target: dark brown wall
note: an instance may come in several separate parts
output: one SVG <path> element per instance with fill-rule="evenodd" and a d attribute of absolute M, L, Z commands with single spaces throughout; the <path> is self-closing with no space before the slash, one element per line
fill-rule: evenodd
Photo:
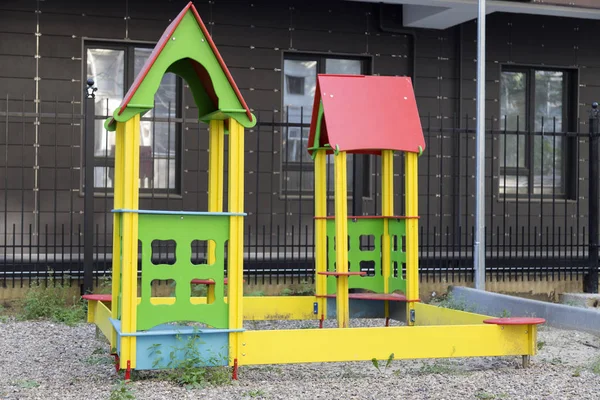
<path fill-rule="evenodd" d="M 476 22 L 446 30 L 416 30 L 415 60 L 411 36 L 380 29 L 380 8 L 376 4 L 347 1 L 214 1 L 194 2 L 249 106 L 263 121 L 280 120 L 282 102 L 282 52 L 319 52 L 346 53 L 371 57 L 374 75 L 410 75 L 415 61 L 415 88 L 428 148 L 420 160 L 420 202 L 421 226 L 428 231 L 423 240 L 433 243 L 452 241 L 461 223 L 463 235 L 472 228 L 474 207 L 474 137 L 439 129 L 458 126 L 457 113 L 462 115 L 461 127 L 475 128 Z M 0 110 L 34 111 L 36 67 L 39 72 L 39 97 L 44 112 L 81 113 L 83 38 L 143 41 L 156 41 L 169 22 L 187 2 L 181 1 L 78 2 L 80 1 L 52 1 L 19 3 L 0 5 L 0 97 L 16 101 L 0 100 Z M 551 65 L 578 68 L 580 81 L 580 116 L 585 116 L 600 81 L 596 78 L 600 62 L 595 46 L 593 21 L 522 15 L 491 14 L 488 18 L 488 40 L 486 105 L 488 118 L 499 115 L 499 73 L 502 63 Z M 79 167 L 81 141 L 78 126 L 67 119 L 57 124 L 53 119 L 40 127 L 39 172 L 40 185 L 39 205 L 41 225 L 49 224 L 52 237 L 55 226 L 65 224 L 68 233 L 74 216 L 73 233 L 82 222 Z M 289 240 L 292 226 L 312 229 L 312 201 L 285 200 L 279 197 L 281 136 L 252 129 L 247 132 L 246 155 L 246 206 L 250 228 L 274 225 L 286 226 Z M 33 198 L 34 130 L 31 120 L 15 119 L 8 129 L 9 155 L 1 171 L 8 175 L 9 224 L 15 223 L 17 232 L 33 221 Z M 207 134 L 204 128 L 193 122 L 183 124 L 183 196 L 141 202 L 141 208 L 206 209 Z M 497 159 L 490 140 L 488 147 L 487 194 L 490 229 L 526 226 L 521 216 L 533 213 L 530 202 L 505 202 L 497 197 Z M 535 213 L 554 216 L 568 227 L 584 225 L 587 187 L 585 180 L 580 183 L 579 201 L 535 204 Z M 100 231 L 104 232 L 105 221 L 111 225 L 104 212 L 112 207 L 110 199 L 96 199 Z M 403 198 L 401 157 L 397 158 L 396 212 L 400 212 Z M 193 121 L 197 115 L 188 92 L 184 99 L 185 118 Z M 365 211 L 373 214 L 378 197 L 364 201 Z M 549 220 L 537 216 L 534 222 L 543 230 Z M 581 168 L 585 169 L 586 150 L 579 154 Z M 399 8 L 389 7 L 384 16 L 399 12 Z M 38 53 L 36 42 L 37 23 L 40 31 Z M 4 125 L 0 129 L 2 145 L 6 134 Z M 373 186 L 381 187 L 378 177 L 373 177 Z M 20 209 L 26 212 L 22 225 Z M 61 213 L 54 213 L 55 202 Z"/>

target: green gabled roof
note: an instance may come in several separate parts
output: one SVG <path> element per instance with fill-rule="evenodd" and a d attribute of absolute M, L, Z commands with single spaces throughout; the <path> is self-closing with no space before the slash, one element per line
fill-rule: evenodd
<path fill-rule="evenodd" d="M 190 2 L 167 28 L 158 42 L 153 51 L 119 106 L 105 123 L 105 127 L 112 132 L 116 129 L 116 122 L 124 122 L 138 114 L 142 114 L 153 108 L 155 94 L 165 73 L 172 72 L 186 80 L 190 88 L 199 112 L 199 119 L 206 122 L 212 120 L 233 118 L 246 128 L 256 125 L 256 118 L 250 111 L 200 17 L 194 5 Z"/>

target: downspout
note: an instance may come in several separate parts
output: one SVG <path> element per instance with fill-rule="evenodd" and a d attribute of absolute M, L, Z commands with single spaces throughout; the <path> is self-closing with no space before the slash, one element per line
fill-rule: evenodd
<path fill-rule="evenodd" d="M 383 3 L 379 3 L 379 29 L 383 32 L 398 34 L 402 34 L 411 37 L 411 46 L 412 68 L 410 75 L 412 82 L 413 88 L 416 92 L 416 72 L 417 66 L 416 55 L 417 51 L 416 40 L 416 33 L 414 30 L 386 27 L 383 22 Z M 401 198 L 401 204 L 400 206 L 403 211 L 405 208 L 405 198 L 403 195 Z M 404 187 L 404 179 L 403 174 L 400 174 L 401 186 Z"/>
<path fill-rule="evenodd" d="M 454 197 L 455 220 L 454 225 L 455 229 L 454 238 L 454 242 L 460 246 L 461 240 L 458 230 L 460 225 L 462 209 L 461 204 L 461 170 L 460 166 L 461 150 L 461 131 L 463 128 L 462 114 L 463 110 L 463 45 L 464 31 L 463 24 L 457 25 L 458 35 L 458 39 L 456 49 L 458 66 L 457 64 L 457 106 L 456 110 L 457 116 L 457 120 L 454 124 L 457 130 L 454 140 L 455 148 L 453 153 L 455 156 L 454 170 L 455 182 L 454 181 L 455 193 L 458 193 L 458 198 Z"/>
<path fill-rule="evenodd" d="M 383 21 L 383 4 L 379 4 L 379 29 L 384 32 L 407 35 L 411 37 L 411 42 L 412 70 L 410 76 L 413 84 L 413 88 L 417 87 L 416 86 L 416 32 L 413 30 L 393 28 L 384 26 Z"/>

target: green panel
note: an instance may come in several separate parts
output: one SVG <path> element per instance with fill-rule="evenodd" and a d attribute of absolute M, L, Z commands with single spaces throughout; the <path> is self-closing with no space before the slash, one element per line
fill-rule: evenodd
<path fill-rule="evenodd" d="M 403 271 L 405 271 L 406 255 L 402 244 L 406 237 L 406 221 L 403 219 L 389 219 L 388 228 L 391 239 L 391 273 L 389 281 L 389 286 L 390 292 L 398 290 L 406 294 L 406 281 L 403 277 Z M 397 273 L 397 277 L 394 277 L 394 263 L 396 263 Z"/>
<path fill-rule="evenodd" d="M 119 115 L 119 107 L 113 112 L 113 119 L 119 122 L 125 122 L 137 114 L 143 114 L 153 108 L 155 94 L 165 73 L 172 72 L 181 76 L 189 85 L 199 111 L 199 116 L 203 116 L 211 113 L 219 109 L 236 120 L 243 126 L 247 128 L 256 125 L 256 117 L 249 118 L 213 51 L 192 11 L 189 9 L 167 42 L 121 115 Z M 206 90 L 194 71 L 188 59 L 198 62 L 206 71 L 210 77 L 214 91 L 218 99 L 218 106 L 216 110 L 206 94 Z M 107 129 L 114 130 L 115 124 L 110 117 L 105 124 Z"/>
<path fill-rule="evenodd" d="M 137 309 L 137 330 L 145 330 L 163 323 L 179 321 L 194 321 L 203 323 L 216 328 L 228 328 L 228 307 L 224 299 L 224 271 L 225 243 L 229 237 L 229 216 L 219 215 L 171 215 L 139 214 L 139 237 L 142 247 L 141 301 Z M 154 279 L 163 280 L 171 279 L 175 281 L 175 303 L 171 305 L 151 305 L 151 284 Z M 210 304 L 190 304 L 192 279 L 213 279 L 215 283 L 215 301 Z M 176 244 L 176 259 L 174 265 L 153 265 L 152 260 L 152 240 L 173 240 Z M 195 265 L 191 264 L 192 244 L 194 240 L 208 241 L 213 240 L 216 245 L 216 262 L 210 266 L 205 264 Z"/>
<path fill-rule="evenodd" d="M 375 276 L 349 276 L 349 289 L 357 288 L 370 290 L 379 293 L 383 293 L 383 279 L 381 267 L 381 240 L 383 232 L 383 219 L 355 219 L 348 218 L 348 225 L 349 247 L 348 255 L 349 265 L 349 271 L 353 271 L 357 272 L 361 271 L 360 262 L 371 262 L 374 264 Z M 334 249 L 335 225 L 335 220 L 327 220 L 328 254 L 328 271 L 335 271 L 336 253 Z M 360 250 L 360 235 L 374 235 L 374 240 L 370 243 L 375 246 L 373 250 Z M 327 278 L 327 294 L 333 294 L 336 292 L 336 277 L 332 276 Z"/>

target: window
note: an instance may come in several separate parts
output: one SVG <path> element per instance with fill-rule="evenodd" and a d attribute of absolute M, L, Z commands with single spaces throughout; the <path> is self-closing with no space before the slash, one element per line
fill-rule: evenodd
<path fill-rule="evenodd" d="M 95 103 L 96 117 L 94 151 L 95 155 L 94 166 L 94 184 L 96 188 L 112 188 L 114 183 L 115 133 L 106 131 L 103 126 L 104 121 L 120 104 L 126 92 L 152 52 L 152 47 L 134 44 L 90 44 L 86 46 L 87 77 L 93 78 L 97 89 Z M 155 97 L 155 108 L 143 115 L 140 125 L 140 191 L 162 192 L 160 191 L 179 192 L 179 127 L 175 120 L 180 114 L 179 102 L 181 87 L 180 79 L 171 73 L 164 76 Z"/>
<path fill-rule="evenodd" d="M 283 102 L 284 110 L 283 119 L 286 124 L 282 131 L 283 137 L 282 166 L 283 174 L 282 191 L 287 194 L 312 194 L 314 189 L 313 182 L 313 162 L 307 150 L 313 103 L 316 90 L 316 78 L 318 73 L 339 74 L 367 74 L 368 59 L 326 55 L 301 55 L 295 54 L 286 54 L 283 71 L 284 77 L 284 89 Z M 356 184 L 361 183 L 363 196 L 369 197 L 369 185 L 364 183 L 369 181 L 369 160 L 368 156 L 349 155 L 347 163 L 348 169 L 348 188 L 351 192 L 355 181 L 355 174 L 360 174 L 361 178 L 356 180 Z M 328 156 L 328 176 L 329 182 L 333 182 L 333 158 Z M 329 185 L 332 193 L 334 185 Z"/>
<path fill-rule="evenodd" d="M 499 158 L 500 171 L 499 194 L 537 196 L 545 195 L 563 197 L 570 197 L 570 180 L 568 175 L 570 171 L 572 139 L 566 137 L 563 132 L 574 131 L 576 96 L 575 76 L 574 71 L 518 67 L 516 68 L 504 68 L 501 73 L 500 91 L 501 117 L 500 123 Z"/>
<path fill-rule="evenodd" d="M 291 95 L 304 95 L 305 83 L 305 77 L 299 77 L 288 75 L 286 75 L 287 92 Z"/>

